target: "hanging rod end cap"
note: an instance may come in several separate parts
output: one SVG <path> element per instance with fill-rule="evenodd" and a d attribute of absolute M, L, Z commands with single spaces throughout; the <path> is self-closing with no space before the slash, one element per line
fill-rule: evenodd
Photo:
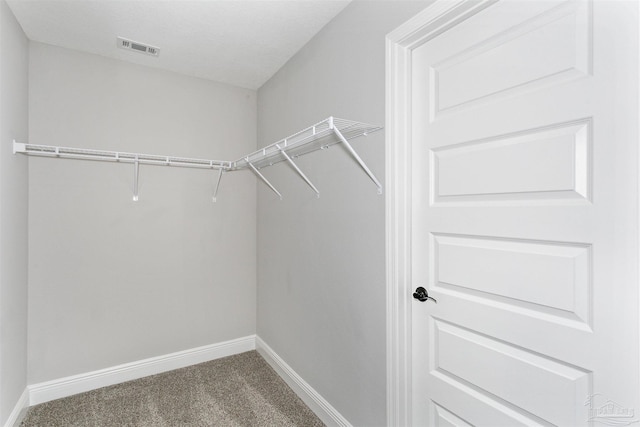
<path fill-rule="evenodd" d="M 14 138 L 13 143 L 13 154 L 16 154 L 20 152 L 22 153 L 26 152 L 26 144 L 22 143 L 18 143 Z"/>
<path fill-rule="evenodd" d="M 377 194 L 380 195 L 384 194 L 383 193 L 383 191 L 382 187 L 379 187 L 377 190 Z"/>

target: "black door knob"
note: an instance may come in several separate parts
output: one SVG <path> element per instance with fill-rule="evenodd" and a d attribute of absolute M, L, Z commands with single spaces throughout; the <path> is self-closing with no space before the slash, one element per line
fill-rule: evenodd
<path fill-rule="evenodd" d="M 433 300 L 436 304 L 437 302 L 438 301 L 434 298 L 429 296 L 427 290 L 423 287 L 418 287 L 414 293 L 413 292 L 413 297 L 418 300 L 422 302 L 429 300 L 427 299 Z"/>

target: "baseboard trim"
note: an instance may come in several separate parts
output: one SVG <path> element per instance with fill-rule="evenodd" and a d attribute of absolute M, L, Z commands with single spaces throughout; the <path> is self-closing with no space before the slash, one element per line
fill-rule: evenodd
<path fill-rule="evenodd" d="M 146 359 L 95 371 L 31 385 L 28 386 L 29 405 L 34 405 L 88 391 L 177 369 L 256 349 L 256 335 L 249 336 L 156 357 Z"/>
<path fill-rule="evenodd" d="M 276 372 L 316 415 L 328 426 L 353 427 L 350 423 L 315 390 L 305 381 L 279 356 L 259 337 L 256 337 L 256 349 Z"/>
<path fill-rule="evenodd" d="M 29 393 L 27 388 L 25 388 L 9 416 L 5 424 L 5 427 L 14 427 L 19 426 L 23 419 L 29 406 Z"/>

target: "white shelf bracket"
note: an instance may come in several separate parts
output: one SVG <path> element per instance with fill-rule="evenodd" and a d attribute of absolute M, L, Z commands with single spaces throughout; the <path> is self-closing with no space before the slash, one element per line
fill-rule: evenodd
<path fill-rule="evenodd" d="M 246 158 L 246 159 L 248 165 L 253 171 L 270 189 L 279 196 L 280 200 L 284 199 L 283 198 L 282 195 L 278 191 L 258 170 L 253 164 L 249 162 L 248 158 Z"/>
<path fill-rule="evenodd" d="M 216 183 L 214 187 L 214 192 L 213 197 L 212 199 L 214 203 L 217 201 L 217 196 L 221 180 L 224 169 L 222 168 L 220 168 L 217 177 Z"/>
<path fill-rule="evenodd" d="M 138 201 L 138 191 L 139 171 L 139 160 L 137 156 L 136 155 L 134 162 L 134 182 L 133 197 L 133 201 Z"/>
<path fill-rule="evenodd" d="M 276 147 L 295 170 L 314 191 L 319 199 L 320 195 L 320 194 L 318 190 L 314 185 L 308 178 L 300 169 L 286 152 L 279 146 L 281 145 L 276 144 Z M 315 127 L 314 130 L 315 132 Z M 286 139 L 285 142 L 286 144 Z"/>
<path fill-rule="evenodd" d="M 376 185 L 378 189 L 378 194 L 382 194 L 382 185 L 360 157 L 348 142 L 346 138 L 342 134 L 335 126 L 332 126 L 333 131 L 340 140 L 359 164 L 369 177 Z M 330 124 L 333 125 L 333 123 Z"/>

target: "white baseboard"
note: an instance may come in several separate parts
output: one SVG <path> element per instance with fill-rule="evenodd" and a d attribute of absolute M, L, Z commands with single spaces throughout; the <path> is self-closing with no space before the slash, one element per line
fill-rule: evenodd
<path fill-rule="evenodd" d="M 88 391 L 107 386 L 169 371 L 256 349 L 255 335 L 241 338 L 151 358 L 112 367 L 100 370 L 35 384 L 28 386 L 29 405 L 34 405 Z"/>
<path fill-rule="evenodd" d="M 278 374 L 303 401 L 325 424 L 329 426 L 352 427 L 352 425 L 315 390 L 305 381 L 259 337 L 256 337 L 256 349 Z"/>
<path fill-rule="evenodd" d="M 26 387 L 18 400 L 14 408 L 10 414 L 5 424 L 5 427 L 17 427 L 23 420 L 29 405 L 29 393 Z"/>

